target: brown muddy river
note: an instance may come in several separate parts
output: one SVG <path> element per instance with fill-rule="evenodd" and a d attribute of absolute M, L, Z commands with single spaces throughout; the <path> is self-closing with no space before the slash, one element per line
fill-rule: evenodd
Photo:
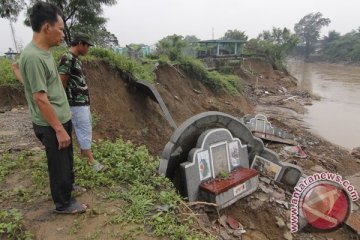
<path fill-rule="evenodd" d="M 360 146 L 360 67 L 356 66 L 350 66 L 333 64 L 317 63 L 305 63 L 301 61 L 288 60 L 288 71 L 299 80 L 299 86 L 309 90 L 314 94 L 321 97 L 321 101 L 314 101 L 312 106 L 307 107 L 308 111 L 305 115 L 304 119 L 310 126 L 312 132 L 321 136 L 331 142 L 346 148 L 350 149 L 354 147 Z"/>

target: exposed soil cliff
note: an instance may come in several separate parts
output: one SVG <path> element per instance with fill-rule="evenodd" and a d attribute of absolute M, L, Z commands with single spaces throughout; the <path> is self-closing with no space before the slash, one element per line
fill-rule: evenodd
<path fill-rule="evenodd" d="M 347 151 L 307 132 L 299 114 L 304 113 L 306 104 L 311 104 L 311 95 L 296 88 L 296 79 L 282 72 L 273 70 L 270 64 L 259 60 L 247 60 L 236 72 L 245 82 L 243 96 L 230 96 L 214 93 L 207 87 L 197 80 L 186 77 L 170 66 L 159 67 L 156 71 L 157 81 L 155 85 L 178 126 L 191 116 L 206 111 L 220 111 L 239 117 L 249 113 L 259 112 L 265 112 L 272 124 L 300 137 L 308 157 L 307 159 L 300 159 L 283 153 L 283 144 L 265 142 L 266 146 L 278 153 L 283 161 L 294 163 L 304 168 L 305 173 L 310 174 L 314 172 L 311 168 L 318 167 L 347 176 L 354 174 L 360 170 L 359 165 L 354 158 L 349 155 Z M 153 155 L 159 155 L 172 134 L 173 130 L 165 119 L 159 105 L 146 95 L 137 89 L 130 86 L 127 77 L 109 69 L 102 63 L 88 63 L 84 66 L 91 95 L 91 106 L 95 122 L 94 133 L 94 139 L 108 139 L 113 140 L 120 137 L 138 144 L 146 145 Z M 276 223 L 279 218 L 288 223 L 290 218 L 289 210 L 271 200 L 272 196 L 259 190 L 252 196 L 241 200 L 221 212 L 221 214 L 231 215 L 241 222 L 247 230 L 242 239 L 282 239 L 289 231 L 286 226 L 279 227 Z M 0 87 L 0 110 L 6 113 L 0 113 L 0 151 L 7 151 L 11 152 L 34 147 L 37 143 L 34 137 L 29 135 L 31 124 L 26 111 L 26 105 L 23 109 L 17 106 L 26 104 L 22 91 L 16 88 Z M 48 214 L 44 209 L 49 209 L 51 204 L 48 199 L 43 199 L 35 206 L 16 206 L 21 209 L 26 209 L 25 218 L 30 229 L 39 239 L 48 238 L 58 239 L 62 234 L 63 228 L 68 228 L 70 224 L 64 224 L 59 220 Z M 346 226 L 336 232 L 325 234 L 307 234 L 303 233 L 294 235 L 295 239 L 356 239 L 356 234 Z M 88 236 L 85 230 L 94 231 L 87 226 L 99 226 L 107 220 L 102 215 L 82 221 L 83 229 L 75 236 L 69 236 L 69 239 L 84 238 Z M 112 208 L 103 204 L 91 192 L 82 196 L 81 200 L 96 204 L 106 209 Z M 275 197 L 281 196 L 284 200 L 288 201 L 290 197 L 286 191 L 280 189 L 276 186 L 269 186 L 278 192 Z M 18 177 L 14 172 L 7 181 L 8 185 L 1 190 L 16 186 Z M 211 230 L 211 224 L 209 220 L 215 220 L 219 216 L 214 211 L 206 219 Z M 9 207 L 12 203 L 2 203 L 0 207 Z M 57 230 L 52 227 L 58 224 L 62 225 Z M 111 228 L 106 236 L 111 239 Z M 29 224 L 35 220 L 36 225 Z"/>

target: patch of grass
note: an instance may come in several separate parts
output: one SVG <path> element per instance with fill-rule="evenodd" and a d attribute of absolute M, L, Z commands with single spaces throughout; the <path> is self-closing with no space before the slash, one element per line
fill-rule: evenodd
<path fill-rule="evenodd" d="M 20 85 L 20 83 L 16 78 L 15 74 L 13 73 L 12 66 L 12 61 L 11 61 L 8 59 L 1 57 L 0 58 L 0 85 Z"/>
<path fill-rule="evenodd" d="M 155 77 L 154 73 L 145 67 L 133 60 L 125 57 L 110 50 L 103 48 L 91 48 L 88 55 L 83 57 L 83 59 L 89 61 L 93 61 L 94 59 L 98 59 L 103 61 L 107 64 L 112 68 L 126 73 L 130 75 L 137 80 L 142 80 L 147 81 L 151 83 L 155 83 Z"/>
<path fill-rule="evenodd" d="M 78 232 L 81 228 L 81 226 L 78 220 L 76 218 L 73 222 L 73 224 L 69 231 L 70 235 L 73 235 L 78 233 Z"/>
<path fill-rule="evenodd" d="M 91 118 L 92 128 L 95 128 L 99 122 L 100 122 L 101 118 L 99 115 L 93 112 L 91 114 Z"/>
<path fill-rule="evenodd" d="M 95 159 L 108 166 L 106 171 L 97 173 L 89 167 L 84 159 L 80 159 L 75 153 L 74 158 L 74 168 L 77 184 L 89 189 L 93 189 L 94 193 L 102 197 L 106 200 L 119 200 L 122 204 L 109 217 L 107 224 L 120 224 L 127 225 L 132 223 L 142 226 L 141 230 L 124 233 L 130 239 L 137 239 L 138 233 L 150 234 L 156 237 L 166 236 L 170 239 L 212 239 L 211 236 L 207 236 L 195 228 L 192 219 L 180 214 L 182 201 L 172 183 L 162 175 L 157 174 L 160 159 L 152 157 L 144 146 L 135 146 L 131 143 L 120 139 L 115 142 L 101 141 L 92 148 Z M 4 165 L 9 167 L 3 173 L 6 178 L 8 169 L 16 169 L 20 172 L 31 176 L 32 186 L 27 190 L 20 187 L 4 192 L 0 192 L 1 196 L 9 196 L 7 200 L 14 199 L 21 202 L 27 202 L 37 196 L 43 197 L 49 194 L 47 166 L 44 152 L 39 155 L 32 155 L 32 153 L 24 153 L 15 158 L 16 165 L 8 165 L 14 159 L 10 156 L 5 155 L 6 160 Z M 75 221 L 68 234 L 77 234 L 82 224 Z"/>
<path fill-rule="evenodd" d="M 243 83 L 241 79 L 236 75 L 220 73 L 216 71 L 208 71 L 200 60 L 195 59 L 190 57 L 184 57 L 179 60 L 180 68 L 185 72 L 191 77 L 198 79 L 206 85 L 211 89 L 216 92 L 221 93 L 221 92 L 236 96 L 237 95 L 242 94 L 243 88 Z"/>
<path fill-rule="evenodd" d="M 141 129 L 141 132 L 143 136 L 147 136 L 149 132 L 149 128 L 147 127 L 143 127 L 145 128 Z"/>
<path fill-rule="evenodd" d="M 14 209 L 8 210 L 1 210 L 0 208 L 0 239 L 13 239 L 26 240 L 33 239 L 33 237 L 31 233 L 25 230 L 25 228 L 23 222 L 23 218 L 21 214 L 18 210 Z"/>
<path fill-rule="evenodd" d="M 0 85 L 8 85 L 21 86 L 21 84 L 17 79 L 14 73 L 13 74 L 12 65 L 13 61 L 5 58 L 4 57 L 0 57 Z M 51 51 L 53 55 L 56 62 L 58 62 L 61 55 L 67 51 L 67 50 L 66 46 L 58 46 L 60 47 L 55 47 L 51 49 Z"/>
<path fill-rule="evenodd" d="M 65 44 L 63 45 L 51 48 L 51 51 L 55 60 L 56 63 L 58 64 L 60 60 L 60 58 L 63 54 L 67 52 L 68 50 L 67 46 Z"/>
<path fill-rule="evenodd" d="M 179 206 L 181 198 L 177 193 L 172 183 L 165 177 L 156 173 L 160 161 L 156 158 L 152 157 L 144 146 L 136 147 L 132 143 L 119 140 L 113 143 L 106 141 L 101 142 L 98 146 L 93 146 L 93 153 L 95 158 L 109 167 L 107 171 L 98 173 L 93 172 L 86 164 L 85 162 L 75 157 L 75 174 L 79 185 L 89 188 L 96 187 L 101 187 L 106 188 L 112 193 L 107 196 L 113 199 L 119 198 L 125 202 L 121 207 L 121 213 L 113 216 L 108 223 L 134 223 L 147 225 L 155 236 L 167 236 L 171 239 L 210 239 L 195 230 L 188 220 L 179 217 Z M 159 210 L 159 206 L 163 206 L 167 211 Z"/>
<path fill-rule="evenodd" d="M 7 153 L 3 153 L 0 157 L 0 182 L 3 182 L 6 176 L 10 173 L 11 169 L 15 168 L 16 166 L 16 162 L 14 162 L 12 157 L 11 155 Z"/>
<path fill-rule="evenodd" d="M 19 154 L 13 154 L 5 153 L 0 156 L 0 182 L 3 182 L 10 173 L 15 173 L 19 175 L 22 179 L 31 179 L 34 188 L 30 188 L 26 186 L 22 186 L 20 182 L 14 187 L 10 189 L 0 191 L 0 200 L 3 201 L 9 200 L 8 201 L 23 203 L 28 203 L 32 202 L 40 196 L 48 194 L 44 189 L 48 186 L 47 166 L 46 161 L 44 154 L 40 157 L 36 155 L 37 161 L 32 158 L 35 157 L 33 153 L 29 151 L 26 151 Z"/>
<path fill-rule="evenodd" d="M 230 173 L 225 171 L 220 171 L 217 177 L 223 179 L 225 179 L 229 177 L 230 175 Z"/>

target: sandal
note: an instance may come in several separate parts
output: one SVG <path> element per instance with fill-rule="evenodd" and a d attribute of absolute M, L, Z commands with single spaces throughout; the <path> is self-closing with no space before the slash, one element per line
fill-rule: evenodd
<path fill-rule="evenodd" d="M 73 191 L 79 193 L 84 193 L 88 190 L 87 189 L 77 185 L 73 184 Z"/>
<path fill-rule="evenodd" d="M 90 165 L 96 172 L 100 172 L 105 170 L 106 168 L 106 166 L 96 161 L 95 163 Z"/>
<path fill-rule="evenodd" d="M 71 202 L 70 205 L 63 210 L 59 210 L 55 209 L 54 212 L 54 213 L 61 214 L 80 214 L 85 212 L 87 208 L 88 207 L 84 204 L 81 204 L 75 201 L 73 202 Z"/>

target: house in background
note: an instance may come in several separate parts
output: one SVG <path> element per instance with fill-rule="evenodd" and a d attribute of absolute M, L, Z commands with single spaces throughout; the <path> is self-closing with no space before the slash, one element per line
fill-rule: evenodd
<path fill-rule="evenodd" d="M 243 47 L 246 42 L 247 41 L 241 40 L 206 40 L 202 41 L 197 41 L 200 45 L 197 55 L 198 58 L 215 57 L 236 57 L 241 56 L 241 55 L 243 51 Z"/>
<path fill-rule="evenodd" d="M 11 49 L 10 47 L 7 53 L 6 51 L 5 54 L 4 52 L 5 58 L 12 60 L 14 60 L 16 56 L 18 53 L 13 51 L 12 47 Z"/>
<path fill-rule="evenodd" d="M 199 44 L 197 54 L 197 58 L 201 60 L 205 65 L 208 70 L 220 70 L 224 72 L 231 72 L 237 67 L 242 64 L 243 56 L 243 49 L 246 42 L 245 40 L 205 40 L 196 42 Z"/>
<path fill-rule="evenodd" d="M 150 46 L 143 44 L 129 44 L 131 45 L 126 45 L 126 47 L 120 47 L 118 46 L 113 48 L 113 51 L 124 56 L 136 59 L 145 57 L 151 53 L 150 48 Z"/>

